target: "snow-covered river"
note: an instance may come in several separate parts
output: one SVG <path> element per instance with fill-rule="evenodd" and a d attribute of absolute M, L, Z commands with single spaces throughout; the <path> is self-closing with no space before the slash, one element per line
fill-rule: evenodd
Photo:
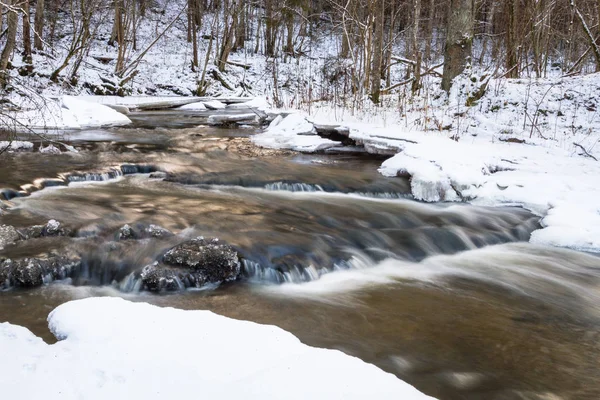
<path fill-rule="evenodd" d="M 48 341 L 54 340 L 45 323 L 49 311 L 66 301 L 91 296 L 121 296 L 127 299 L 186 309 L 208 309 L 230 317 L 281 326 L 309 345 L 338 349 L 372 363 L 440 399 L 600 398 L 600 273 L 598 256 L 528 243 L 530 233 L 539 227 L 539 218 L 521 208 L 488 208 L 457 204 L 425 204 L 411 200 L 408 182 L 400 178 L 385 178 L 376 172 L 382 160 L 363 155 L 302 155 L 254 148 L 247 139 L 256 128 L 233 129 L 196 127 L 194 118 L 171 113 L 134 116 L 137 127 L 81 131 L 64 136 L 81 152 L 56 154 L 18 153 L 1 155 L 0 186 L 9 198 L 24 186 L 32 194 L 5 201 L 0 223 L 21 228 L 44 223 L 53 218 L 76 233 L 75 237 L 48 237 L 21 241 L 0 251 L 0 258 L 34 257 L 42 253 L 79 254 L 84 265 L 75 276 L 31 289 L 0 290 L 0 320 L 22 325 Z M 199 235 L 218 238 L 234 247 L 243 258 L 242 277 L 233 283 L 155 295 L 142 290 L 133 273 L 179 242 Z M 118 232 L 126 224 L 137 230 L 155 224 L 176 234 L 171 238 L 118 241 Z M 67 186 L 51 184 L 56 179 L 78 181 Z M 142 172 L 123 175 L 113 171 Z"/>

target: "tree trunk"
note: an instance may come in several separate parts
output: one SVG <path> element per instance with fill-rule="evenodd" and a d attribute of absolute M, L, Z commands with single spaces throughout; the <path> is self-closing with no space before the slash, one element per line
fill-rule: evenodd
<path fill-rule="evenodd" d="M 573 9 L 575 14 L 579 20 L 582 25 L 584 32 L 589 44 L 592 49 L 595 58 L 596 64 L 596 72 L 600 71 L 600 48 L 589 27 L 582 14 L 576 4 L 575 0 L 571 0 L 571 6 Z"/>
<path fill-rule="evenodd" d="M 442 89 L 449 92 L 454 78 L 463 72 L 465 68 L 471 61 L 471 56 L 473 33 L 473 18 L 474 0 L 448 0 L 449 10 L 448 25 L 444 57 L 444 67 L 442 81 Z"/>
<path fill-rule="evenodd" d="M 506 61 L 507 77 L 512 78 L 517 78 L 519 75 L 518 58 L 517 54 L 518 48 L 517 39 L 518 41 L 517 24 L 518 0 L 508 0 L 508 26 L 506 44 Z"/>
<path fill-rule="evenodd" d="M 8 81 L 8 75 L 7 70 L 9 59 L 15 47 L 18 24 L 18 15 L 15 8 L 10 8 L 7 13 L 7 36 L 5 46 L 0 56 L 0 87 L 5 89 Z M 16 7 L 17 0 L 8 1 L 8 5 Z"/>
<path fill-rule="evenodd" d="M 30 9 L 29 0 L 24 0 L 22 4 L 22 9 L 23 13 L 22 15 L 23 37 L 23 61 L 27 64 L 32 64 L 32 53 L 31 32 L 30 13 Z"/>
<path fill-rule="evenodd" d="M 420 82 L 421 78 L 420 74 L 421 62 L 421 56 L 419 44 L 419 28 L 420 20 L 421 4 L 421 0 L 413 0 L 413 19 L 412 38 L 412 42 L 411 46 L 413 51 L 413 56 L 416 63 L 413 67 L 413 75 L 414 79 L 411 86 L 412 95 L 416 94 L 420 87 Z"/>
<path fill-rule="evenodd" d="M 0 33 L 4 31 L 4 5 L 1 1 L 0 4 Z"/>
<path fill-rule="evenodd" d="M 382 73 L 383 43 L 385 16 L 385 0 L 374 0 L 375 26 L 375 34 L 372 51 L 371 80 L 371 99 L 375 104 L 379 104 L 380 100 L 381 81 Z"/>
<path fill-rule="evenodd" d="M 43 42 L 42 37 L 43 39 L 44 17 L 44 0 L 37 0 L 36 7 L 36 12 L 34 22 L 34 45 L 35 49 L 39 50 L 43 50 Z"/>
<path fill-rule="evenodd" d="M 426 29 L 426 42 L 424 55 L 424 59 L 428 61 L 432 60 L 431 59 L 431 53 L 433 38 L 433 25 L 435 14 L 435 0 L 430 0 L 428 8 L 428 15 Z"/>

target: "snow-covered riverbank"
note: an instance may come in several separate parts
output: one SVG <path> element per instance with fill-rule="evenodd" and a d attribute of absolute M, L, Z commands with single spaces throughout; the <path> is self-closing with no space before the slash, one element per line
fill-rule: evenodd
<path fill-rule="evenodd" d="M 24 328 L 6 323 L 0 324 L 0 353 L 4 356 L 0 368 L 0 384 L 6 398 L 87 399 L 147 399 L 192 397 L 198 395 L 218 399 L 250 398 L 271 399 L 362 399 L 367 398 L 388 399 L 432 399 L 396 377 L 358 359 L 334 350 L 318 349 L 304 345 L 293 335 L 277 327 L 230 319 L 207 311 L 188 311 L 157 307 L 144 303 L 132 303 L 119 298 L 91 298 L 63 304 L 53 311 L 48 318 L 50 330 L 61 341 L 50 346 Z"/>
<path fill-rule="evenodd" d="M 482 205 L 520 205 L 544 217 L 542 221 L 543 228 L 533 233 L 531 242 L 600 253 L 600 124 L 596 109 L 597 95 L 600 90 L 600 74 L 590 76 L 533 82 L 513 81 L 493 82 L 498 90 L 488 90 L 475 106 L 465 108 L 464 101 L 471 95 L 467 84 L 458 79 L 448 101 L 436 101 L 426 115 L 415 110 L 401 115 L 391 108 L 353 116 L 330 106 L 318 108 L 311 115 L 299 113 L 276 119 L 265 132 L 254 137 L 254 142 L 260 146 L 308 152 L 323 151 L 341 146 L 339 141 L 329 139 L 323 130 L 336 133 L 353 141 L 367 152 L 392 155 L 381 165 L 380 172 L 386 176 L 410 176 L 413 197 L 428 202 L 451 201 L 465 201 Z M 433 130 L 422 125 L 425 118 L 447 128 Z M 528 116 L 533 119 L 523 124 Z"/>

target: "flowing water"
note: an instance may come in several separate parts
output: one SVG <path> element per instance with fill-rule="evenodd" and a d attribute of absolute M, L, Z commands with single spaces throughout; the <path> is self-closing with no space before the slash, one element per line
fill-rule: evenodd
<path fill-rule="evenodd" d="M 54 340 L 46 327 L 46 315 L 56 306 L 68 300 L 91 296 L 121 296 L 131 300 L 187 309 L 209 309 L 226 316 L 281 326 L 309 345 L 338 349 L 373 363 L 440 399 L 600 399 L 600 258 L 594 255 L 527 244 L 530 233 L 539 227 L 539 218 L 520 208 L 486 208 L 460 204 L 424 204 L 410 199 L 408 182 L 400 178 L 384 178 L 375 171 L 383 160 L 362 155 L 306 155 L 256 150 L 247 141 L 257 128 L 222 129 L 197 126 L 198 117 L 174 113 L 148 113 L 135 115 L 136 127 L 83 131 L 64 135 L 81 152 L 47 156 L 36 153 L 3 154 L 0 164 L 0 183 L 4 199 L 0 223 L 23 227 L 56 219 L 79 234 L 74 238 L 46 238 L 23 241 L 0 251 L 0 257 L 26 257 L 50 251 L 82 254 L 85 271 L 76 278 L 51 283 L 36 289 L 0 290 L 0 320 L 23 325 L 50 342 Z M 147 264 L 176 243 L 198 235 L 217 237 L 234 246 L 244 259 L 242 279 L 227 284 L 166 294 L 139 292 L 130 272 Z M 135 226 L 157 224 L 177 234 L 168 240 L 150 239 L 115 245 L 115 232 L 126 223 Z"/>

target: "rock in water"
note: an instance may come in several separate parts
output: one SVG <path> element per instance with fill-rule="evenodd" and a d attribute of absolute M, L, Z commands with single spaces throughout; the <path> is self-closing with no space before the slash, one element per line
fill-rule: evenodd
<path fill-rule="evenodd" d="M 25 259 L 18 262 L 16 262 L 12 272 L 15 286 L 26 287 L 36 287 L 42 285 L 44 275 L 42 267 L 38 261 L 33 259 Z"/>
<path fill-rule="evenodd" d="M 168 237 L 173 236 L 173 233 L 168 230 L 157 225 L 150 224 L 146 229 L 145 232 L 148 236 L 155 238 L 164 238 Z"/>
<path fill-rule="evenodd" d="M 70 229 L 64 227 L 59 221 L 52 219 L 47 222 L 47 225 L 36 225 L 21 229 L 21 233 L 25 239 L 30 239 L 44 237 L 69 236 L 72 234 Z"/>
<path fill-rule="evenodd" d="M 140 275 L 143 283 L 148 290 L 153 291 L 160 291 L 164 290 L 169 291 L 173 291 L 180 290 L 185 288 L 179 276 L 185 272 L 179 271 L 164 267 L 159 266 L 157 261 L 152 264 L 144 267 Z"/>
<path fill-rule="evenodd" d="M 136 234 L 133 229 L 130 225 L 127 224 L 120 228 L 118 235 L 118 239 L 121 240 L 135 239 L 137 235 Z"/>
<path fill-rule="evenodd" d="M 20 287 L 32 287 L 41 286 L 46 281 L 62 279 L 69 277 L 74 269 L 79 267 L 81 262 L 78 257 L 48 256 L 47 257 L 14 259 L 6 259 L 0 262 L 0 289 L 7 288 L 15 286 Z"/>
<path fill-rule="evenodd" d="M 162 259 L 163 263 L 156 262 L 143 268 L 140 275 L 145 288 L 151 291 L 171 291 L 178 290 L 188 287 L 200 287 L 206 284 L 235 280 L 240 273 L 240 266 L 238 254 L 232 247 L 221 242 L 217 239 L 206 239 L 199 237 L 177 245 L 167 251 Z"/>
<path fill-rule="evenodd" d="M 198 237 L 178 245 L 167 251 L 163 257 L 163 262 L 169 265 L 183 267 L 187 268 L 193 271 L 202 273 L 206 278 L 206 282 L 218 282 L 236 279 L 240 272 L 240 266 L 237 252 L 229 245 L 220 243 L 219 239 L 214 238 L 210 239 L 206 239 L 202 237 Z"/>
<path fill-rule="evenodd" d="M 8 245 L 13 243 L 21 239 L 21 238 L 17 230 L 13 227 L 9 225 L 0 225 L 0 250 L 1 250 Z"/>

